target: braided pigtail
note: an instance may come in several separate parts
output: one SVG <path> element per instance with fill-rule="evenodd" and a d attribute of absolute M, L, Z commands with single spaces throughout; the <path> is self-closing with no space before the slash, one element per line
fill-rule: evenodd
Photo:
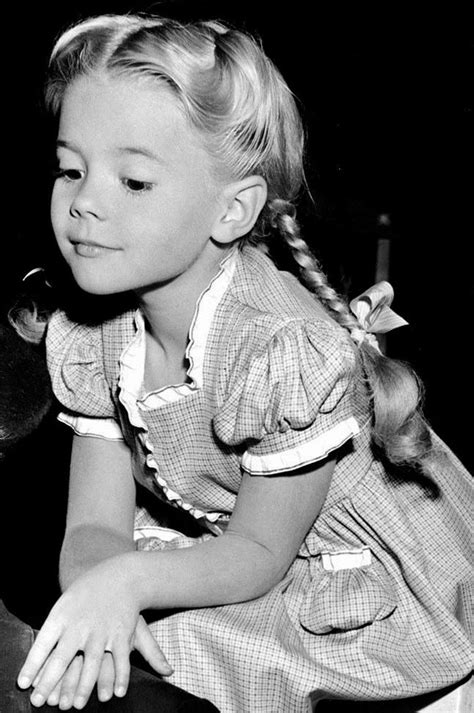
<path fill-rule="evenodd" d="M 372 435 L 374 443 L 385 455 L 390 462 L 397 465 L 409 465 L 423 468 L 427 467 L 431 448 L 430 432 L 421 412 L 422 386 L 414 371 L 403 362 L 389 358 L 381 353 L 372 336 L 366 333 L 344 299 L 329 284 L 327 278 L 306 242 L 301 236 L 293 205 L 287 201 L 276 199 L 269 206 L 272 217 L 271 224 L 277 231 L 288 247 L 292 256 L 299 269 L 301 281 L 313 292 L 341 326 L 347 329 L 354 343 L 358 346 L 363 368 L 373 403 Z"/>
<path fill-rule="evenodd" d="M 345 301 L 328 282 L 327 278 L 305 240 L 301 236 L 300 228 L 295 216 L 296 211 L 291 203 L 277 198 L 270 204 L 271 224 L 276 229 L 287 245 L 293 258 L 299 269 L 301 280 L 318 298 L 331 313 L 339 324 L 348 330 L 350 334 L 354 333 L 354 341 L 360 330 L 360 324 L 350 311 Z"/>

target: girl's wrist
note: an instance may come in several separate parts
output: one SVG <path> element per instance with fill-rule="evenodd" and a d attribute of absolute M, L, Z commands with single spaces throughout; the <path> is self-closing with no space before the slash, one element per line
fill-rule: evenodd
<path fill-rule="evenodd" d="M 150 591 L 150 581 L 153 577 L 149 570 L 149 562 L 142 556 L 146 553 L 131 551 L 116 556 L 107 561 L 113 567 L 111 585 L 116 577 L 121 580 L 131 597 L 137 604 L 139 611 L 152 607 L 152 595 Z"/>

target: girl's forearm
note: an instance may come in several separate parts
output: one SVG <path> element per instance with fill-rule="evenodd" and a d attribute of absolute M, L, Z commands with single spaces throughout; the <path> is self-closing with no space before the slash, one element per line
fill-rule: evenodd
<path fill-rule="evenodd" d="M 90 524 L 85 524 L 74 528 L 66 534 L 61 551 L 59 567 L 59 577 L 62 590 L 66 589 L 77 578 L 96 565 L 108 559 L 134 550 L 134 544 L 131 538 L 125 536 L 108 528 Z"/>
<path fill-rule="evenodd" d="M 234 603 L 255 598 L 264 594 L 282 579 L 296 556 L 324 501 L 336 461 L 331 459 L 293 473 L 291 477 L 260 478 L 243 474 L 236 503 L 225 534 L 186 548 L 155 551 L 135 551 L 133 540 L 133 524 L 134 502 L 131 491 L 127 496 L 126 502 L 119 507 L 115 504 L 112 514 L 108 512 L 108 529 L 102 526 L 96 511 L 96 525 L 86 525 L 88 514 L 89 500 L 71 513 L 76 519 L 76 527 L 71 526 L 64 546 L 62 581 L 66 587 L 80 574 L 98 566 L 97 575 L 112 583 L 117 579 L 131 594 L 139 610 L 154 608 L 189 608 Z"/>
<path fill-rule="evenodd" d="M 210 606 L 240 602 L 261 596 L 279 581 L 285 573 L 271 552 L 263 546 L 238 535 L 227 534 L 188 548 L 150 552 L 142 551 L 121 554 L 109 561 L 108 566 L 115 568 L 117 576 L 126 576 L 141 610 L 156 608 L 180 608 Z"/>

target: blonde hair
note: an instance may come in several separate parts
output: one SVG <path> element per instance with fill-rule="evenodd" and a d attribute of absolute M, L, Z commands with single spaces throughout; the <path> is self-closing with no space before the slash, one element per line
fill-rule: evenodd
<path fill-rule="evenodd" d="M 304 132 L 296 101 L 279 71 L 265 54 L 257 40 L 245 33 L 216 21 L 203 21 L 184 24 L 161 16 L 123 15 L 104 15 L 85 20 L 67 30 L 57 41 L 51 56 L 45 102 L 53 113 L 59 113 L 65 90 L 76 78 L 98 72 L 116 76 L 145 78 L 173 93 L 191 124 L 199 133 L 218 170 L 237 180 L 255 173 L 265 178 L 268 188 L 268 200 L 252 232 L 247 238 L 266 251 L 271 250 L 271 237 L 279 236 L 291 253 L 303 281 L 358 344 L 363 364 L 373 397 L 373 438 L 393 463 L 420 464 L 430 449 L 429 431 L 419 411 L 421 389 L 415 375 L 406 365 L 381 355 L 367 342 L 360 340 L 360 325 L 346 303 L 329 284 L 318 262 L 301 236 L 294 205 L 304 183 L 303 156 Z"/>
<path fill-rule="evenodd" d="M 164 86 L 177 98 L 190 123 L 198 132 L 217 168 L 236 180 L 257 173 L 265 177 L 269 192 L 269 205 L 276 198 L 295 198 L 303 181 L 303 127 L 293 96 L 281 74 L 252 37 L 216 21 L 182 24 L 170 19 L 131 15 L 106 15 L 87 20 L 66 31 L 58 40 L 52 52 L 46 95 L 47 106 L 54 112 L 59 111 L 65 89 L 76 77 L 98 72 L 121 76 L 148 78 L 156 85 Z"/>

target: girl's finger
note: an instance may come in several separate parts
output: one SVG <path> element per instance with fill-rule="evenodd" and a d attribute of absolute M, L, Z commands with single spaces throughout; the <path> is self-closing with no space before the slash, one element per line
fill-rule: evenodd
<path fill-rule="evenodd" d="M 37 685 L 43 673 L 47 661 L 46 661 L 41 668 L 32 683 L 32 687 L 35 688 Z"/>
<path fill-rule="evenodd" d="M 60 683 L 60 691 L 59 706 L 60 710 L 69 710 L 72 706 L 75 693 L 80 679 L 83 663 L 83 655 L 76 655 L 64 675 Z"/>
<path fill-rule="evenodd" d="M 74 708 L 82 709 L 86 704 L 98 679 L 104 654 L 104 648 L 103 644 L 98 645 L 97 641 L 87 645 L 84 651 L 84 659 L 80 679 L 76 689 L 73 701 Z"/>
<path fill-rule="evenodd" d="M 59 644 L 50 656 L 43 669 L 38 681 L 30 698 L 31 702 L 34 706 L 39 706 L 43 705 L 51 693 L 57 686 L 77 652 L 75 646 L 73 649 Z"/>
<path fill-rule="evenodd" d="M 30 699 L 33 706 L 42 706 L 50 694 L 55 688 L 61 679 L 77 652 L 77 647 L 60 643 L 51 654 L 45 665 L 33 692 Z"/>
<path fill-rule="evenodd" d="M 50 694 L 47 699 L 47 704 L 50 706 L 57 706 L 59 702 L 61 690 L 61 682 L 59 682 L 52 692 Z"/>
<path fill-rule="evenodd" d="M 122 640 L 121 642 L 117 642 L 113 649 L 113 655 L 115 671 L 114 694 L 118 697 L 124 697 L 128 689 L 130 674 L 130 647 L 128 642 Z"/>
<path fill-rule="evenodd" d="M 114 693 L 115 675 L 115 667 L 113 657 L 110 652 L 106 651 L 103 658 L 98 678 L 97 685 L 98 698 L 101 702 L 105 702 L 111 699 Z"/>
<path fill-rule="evenodd" d="M 60 629 L 54 625 L 49 625 L 47 620 L 43 627 L 38 634 L 18 675 L 17 683 L 20 688 L 24 689 L 30 687 L 35 679 L 37 680 L 40 672 L 57 643 L 60 633 Z"/>
<path fill-rule="evenodd" d="M 172 674 L 173 670 L 157 643 L 144 619 L 140 616 L 136 629 L 134 646 L 155 671 L 162 675 L 167 676 Z"/>

